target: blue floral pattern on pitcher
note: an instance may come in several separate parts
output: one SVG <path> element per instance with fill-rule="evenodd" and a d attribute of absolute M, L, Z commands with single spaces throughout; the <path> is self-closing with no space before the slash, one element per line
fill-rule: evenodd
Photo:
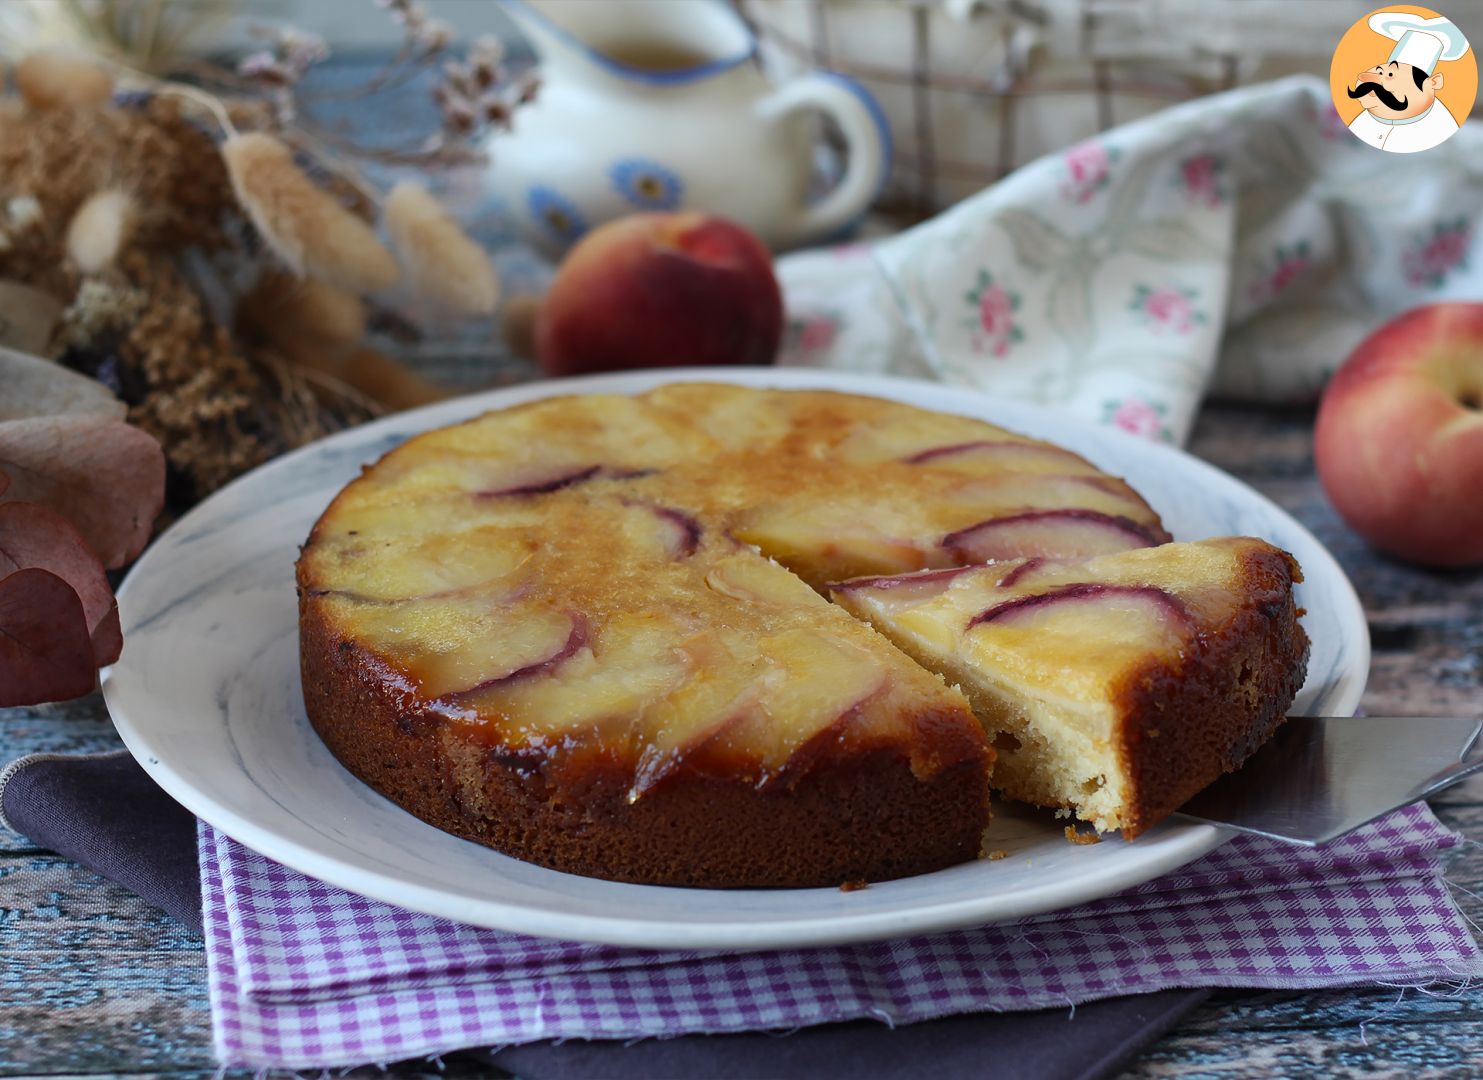
<path fill-rule="evenodd" d="M 674 209 L 680 205 L 685 187 L 678 174 L 651 160 L 640 158 L 629 158 L 617 161 L 610 169 L 609 176 L 618 192 L 630 203 L 643 209 L 656 210 Z"/>
<path fill-rule="evenodd" d="M 532 217 L 552 236 L 561 244 L 570 244 L 580 238 L 589 229 L 585 217 L 573 201 L 554 189 L 544 185 L 537 185 L 530 188 L 527 194 L 527 207 Z"/>

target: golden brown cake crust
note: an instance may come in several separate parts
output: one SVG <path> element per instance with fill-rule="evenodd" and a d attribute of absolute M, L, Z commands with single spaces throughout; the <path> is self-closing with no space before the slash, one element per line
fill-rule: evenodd
<path fill-rule="evenodd" d="M 1310 641 L 1299 623 L 1291 586 L 1303 577 L 1294 559 L 1276 548 L 1264 547 L 1243 553 L 1241 577 L 1247 599 L 1230 621 L 1216 631 L 1201 631 L 1182 665 L 1155 663 L 1128 679 L 1119 696 L 1122 715 L 1120 756 L 1133 785 L 1121 831 L 1130 840 L 1174 811 L 1220 775 L 1235 770 L 1276 731 L 1304 680 Z"/>
<path fill-rule="evenodd" d="M 316 608 L 301 601 L 301 663 L 305 701 L 312 725 L 342 764 L 367 784 L 432 826 L 545 867 L 621 881 L 702 887 L 801 886 L 884 880 L 934 871 L 978 857 L 988 813 L 990 751 L 964 733 L 957 716 L 920 716 L 913 745 L 886 745 L 835 752 L 825 745 L 805 749 L 808 762 L 786 781 L 765 792 L 727 775 L 723 762 L 699 763 L 633 804 L 626 799 L 630 774 L 590 760 L 552 769 L 552 761 L 503 757 L 460 725 L 423 710 L 410 693 L 398 703 L 383 670 L 336 636 Z M 943 766 L 930 776 L 915 774 L 935 763 L 921 759 L 938 753 Z"/>

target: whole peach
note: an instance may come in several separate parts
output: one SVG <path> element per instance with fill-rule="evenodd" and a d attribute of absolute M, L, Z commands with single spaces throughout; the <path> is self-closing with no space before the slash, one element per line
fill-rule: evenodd
<path fill-rule="evenodd" d="M 636 214 L 600 226 L 581 240 L 563 262 L 536 316 L 535 341 L 538 360 L 547 374 L 562 375 L 646 367 L 772 363 L 780 344 L 783 320 L 782 299 L 768 250 L 749 230 L 726 220 L 696 212 Z"/>
<path fill-rule="evenodd" d="M 1394 318 L 1361 343 L 1328 385 L 1319 410 L 1314 450 L 1321 482 L 1338 511 L 1353 528 L 1380 549 L 1415 562 L 1439 566 L 1483 564 L 1483 303 L 1443 303 L 1417 308 Z"/>

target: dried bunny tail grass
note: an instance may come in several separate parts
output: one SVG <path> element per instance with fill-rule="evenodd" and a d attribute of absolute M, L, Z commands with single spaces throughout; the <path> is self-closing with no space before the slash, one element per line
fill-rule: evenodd
<path fill-rule="evenodd" d="M 237 303 L 236 319 L 240 331 L 248 338 L 267 342 L 281 349 L 288 343 L 300 342 L 328 349 L 347 348 L 363 339 L 366 329 L 366 310 L 362 299 L 346 290 L 315 279 L 302 279 L 278 270 L 266 270 Z"/>
<path fill-rule="evenodd" d="M 465 234 L 445 208 L 423 186 L 411 181 L 398 182 L 386 199 L 384 215 L 390 239 L 405 268 L 413 291 L 418 297 L 460 315 L 484 317 L 493 314 L 499 298 L 499 282 L 487 253 Z"/>
<path fill-rule="evenodd" d="M 76 53 L 59 50 L 48 50 L 28 55 L 17 63 L 14 73 L 16 87 L 27 105 L 38 110 L 95 106 L 110 101 L 114 84 L 111 75 L 89 59 Z"/>
<path fill-rule="evenodd" d="M 135 212 L 130 196 L 120 191 L 110 190 L 96 193 L 89 197 L 75 213 L 67 229 L 65 247 L 69 257 L 85 275 L 95 275 L 112 264 L 126 241 L 133 224 Z"/>
<path fill-rule="evenodd" d="M 319 188 L 298 168 L 288 147 L 272 136 L 259 132 L 232 135 L 222 143 L 221 152 L 236 196 L 267 245 L 297 274 L 318 278 L 357 292 L 374 292 L 393 286 L 400 276 L 396 262 L 368 225 Z"/>

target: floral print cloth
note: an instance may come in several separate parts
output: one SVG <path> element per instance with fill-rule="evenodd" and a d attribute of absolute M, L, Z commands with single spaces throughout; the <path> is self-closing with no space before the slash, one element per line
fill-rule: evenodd
<path fill-rule="evenodd" d="M 1471 124 L 1433 151 L 1411 155 L 1386 154 L 1355 140 L 1334 111 L 1325 83 L 1303 76 L 1217 95 L 1164 111 L 1037 162 L 915 228 L 877 241 L 798 253 L 778 260 L 790 321 L 781 363 L 925 377 L 1054 406 L 1152 438 L 1182 443 L 1205 393 L 1285 404 L 1310 401 L 1363 336 L 1404 309 L 1437 300 L 1477 298 L 1483 286 L 1483 257 L 1472 251 L 1483 214 L 1483 127 Z"/>

